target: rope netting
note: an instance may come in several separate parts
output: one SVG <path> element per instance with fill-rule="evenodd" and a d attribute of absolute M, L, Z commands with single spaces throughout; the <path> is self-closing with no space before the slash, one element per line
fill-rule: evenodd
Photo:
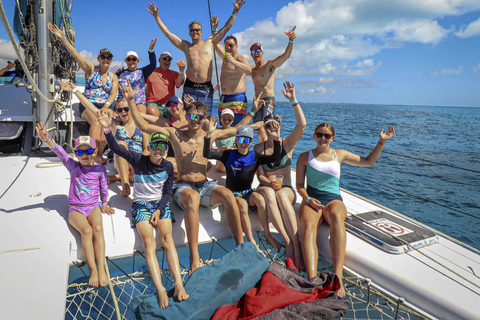
<path fill-rule="evenodd" d="M 133 267 L 134 271 L 128 273 L 113 260 L 107 259 L 107 266 L 117 275 L 110 278 L 111 286 L 99 288 L 93 288 L 88 285 L 88 278 L 85 276 L 68 285 L 66 299 L 65 319 L 84 319 L 89 320 L 112 319 L 122 320 L 127 319 L 136 319 L 133 311 L 129 306 L 133 298 L 140 295 L 154 295 L 156 291 L 146 266 Z M 349 302 L 349 311 L 340 319 L 372 320 L 397 319 L 401 320 L 418 319 L 430 319 L 414 310 L 404 303 L 403 299 L 393 297 L 374 286 L 370 280 L 352 275 L 346 270 L 344 281 Z M 278 252 L 273 248 L 263 235 L 259 233 L 258 237 L 259 245 L 268 260 L 284 266 L 285 252 L 283 248 Z M 163 284 L 168 291 L 174 288 L 173 279 L 169 271 L 164 252 L 159 260 Z M 218 259 L 212 259 L 213 251 L 225 253 L 229 251 L 213 238 L 212 245 L 204 244 L 203 246 L 210 246 L 209 252 L 203 255 L 208 256 L 208 260 L 202 260 L 202 264 L 207 265 Z M 320 257 L 319 262 L 319 272 L 332 272 L 332 264 Z M 183 283 L 188 279 L 188 269 L 180 263 L 180 269 Z M 143 255 L 138 251 L 134 255 Z M 135 264 L 135 257 L 132 262 Z"/>

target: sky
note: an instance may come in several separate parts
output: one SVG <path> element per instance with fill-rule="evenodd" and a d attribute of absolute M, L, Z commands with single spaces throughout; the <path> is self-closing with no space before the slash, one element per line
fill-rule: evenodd
<path fill-rule="evenodd" d="M 480 0 L 319 0 L 301 1 L 269 0 L 247 0 L 228 34 L 233 34 L 238 38 L 239 52 L 253 65 L 248 49 L 255 41 L 263 44 L 265 60 L 275 58 L 285 51 L 288 41 L 284 33 L 287 27 L 295 25 L 297 34 L 292 55 L 276 72 L 275 93 L 278 100 L 285 100 L 281 92 L 285 80 L 295 82 L 298 101 L 306 102 L 364 103 L 379 104 L 480 107 Z M 111 71 L 124 65 L 125 52 L 132 50 L 137 51 L 141 59 L 139 66 L 148 64 L 148 47 L 152 38 L 157 38 L 156 50 L 157 56 L 164 50 L 171 52 L 175 60 L 184 57 L 182 52 L 171 45 L 146 9 L 148 2 L 115 0 L 73 1 L 72 21 L 76 34 L 76 46 L 81 54 L 93 62 L 101 48 L 109 48 L 114 55 Z M 208 1 L 178 0 L 170 3 L 164 0 L 155 2 L 160 8 L 160 17 L 171 31 L 183 39 L 189 40 L 188 24 L 195 19 L 203 24 L 204 38 L 210 35 Z M 233 12 L 232 0 L 210 0 L 211 12 L 219 16 L 221 27 Z M 6 60 L 15 60 L 15 54 L 4 27 L 0 31 L 0 69 L 6 65 Z M 15 1 L 2 1 L 12 27 Z M 247 96 L 251 101 L 254 92 L 251 78 L 247 77 Z M 215 72 L 212 82 L 216 83 Z"/>

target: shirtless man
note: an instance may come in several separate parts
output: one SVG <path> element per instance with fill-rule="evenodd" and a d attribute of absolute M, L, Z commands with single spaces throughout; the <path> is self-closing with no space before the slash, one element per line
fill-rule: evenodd
<path fill-rule="evenodd" d="M 130 86 L 121 87 L 125 97 L 128 101 L 134 121 L 140 130 L 147 133 L 160 132 L 167 136 L 173 148 L 177 165 L 177 176 L 178 180 L 173 189 L 173 196 L 175 201 L 185 212 L 185 223 L 188 242 L 190 250 L 190 267 L 192 272 L 200 266 L 200 258 L 198 250 L 199 215 L 199 206 L 210 207 L 224 206 L 227 220 L 237 245 L 243 243 L 243 236 L 239 210 L 233 193 L 228 189 L 219 185 L 214 181 L 208 181 L 206 177 L 208 160 L 203 155 L 204 138 L 206 133 L 202 128 L 203 120 L 206 114 L 206 105 L 201 102 L 194 102 L 185 106 L 188 124 L 187 130 L 181 130 L 184 128 L 162 127 L 148 123 L 140 114 L 133 99 L 135 93 Z M 211 140 L 227 138 L 236 134 L 236 127 L 217 131 L 212 133 Z M 243 119 L 240 125 L 247 124 L 252 120 L 250 116 Z M 252 113 L 257 109 L 253 107 Z"/>
<path fill-rule="evenodd" d="M 265 105 L 257 112 L 252 122 L 262 121 L 268 115 L 274 113 L 275 107 L 275 95 L 274 91 L 275 71 L 279 67 L 290 57 L 293 49 L 293 42 L 296 37 L 295 26 L 291 31 L 286 33 L 289 38 L 289 42 L 284 53 L 276 58 L 265 61 L 263 57 L 264 53 L 263 48 L 260 43 L 255 43 L 250 47 L 251 55 L 255 63 L 251 70 L 252 79 L 254 84 L 255 96 L 261 95 L 260 97 L 265 101 Z M 263 127 L 259 131 L 259 139 L 261 143 L 267 139 Z"/>
<path fill-rule="evenodd" d="M 184 95 L 188 94 L 193 97 L 195 101 L 204 102 L 207 106 L 207 116 L 210 117 L 213 104 L 213 94 L 214 90 L 211 82 L 213 66 L 212 68 L 213 49 L 223 38 L 233 25 L 237 14 L 245 2 L 245 0 L 237 0 L 234 3 L 234 11 L 223 28 L 219 30 L 216 34 L 208 38 L 204 41 L 202 38 L 203 33 L 201 24 L 197 21 L 191 22 L 189 26 L 189 32 L 192 42 L 180 39 L 177 35 L 173 34 L 165 25 L 159 17 L 159 10 L 153 2 L 150 2 L 147 9 L 155 19 L 160 29 L 171 43 L 180 50 L 184 52 L 187 61 L 186 80 L 184 84 Z"/>

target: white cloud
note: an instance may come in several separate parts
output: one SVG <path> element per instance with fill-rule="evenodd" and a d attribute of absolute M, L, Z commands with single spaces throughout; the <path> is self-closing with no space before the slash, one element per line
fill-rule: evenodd
<path fill-rule="evenodd" d="M 368 60 L 363 60 L 365 61 L 357 62 L 356 67 L 352 67 L 346 62 L 341 62 L 336 64 L 328 63 L 322 65 L 310 71 L 310 75 L 323 74 L 330 74 L 340 76 L 349 76 L 358 77 L 370 75 L 374 74 L 381 65 L 381 62 L 376 65 L 372 61 Z"/>
<path fill-rule="evenodd" d="M 418 42 L 426 44 L 431 43 L 436 44 L 440 42 L 441 40 L 447 36 L 449 31 L 440 26 L 437 21 L 431 21 L 421 20 L 423 21 L 404 22 L 396 21 L 386 26 L 387 33 L 393 33 L 393 39 L 400 42 Z"/>
<path fill-rule="evenodd" d="M 361 88 L 359 89 L 368 88 L 372 88 L 374 87 L 377 80 L 371 80 L 358 79 L 354 80 L 340 80 L 338 83 L 339 86 L 351 88 Z"/>
<path fill-rule="evenodd" d="M 461 67 L 455 68 L 443 68 L 439 71 L 436 71 L 430 73 L 435 76 L 442 75 L 459 75 L 463 74 L 463 67 L 459 66 Z"/>
<path fill-rule="evenodd" d="M 7 66 L 7 62 L 9 61 L 13 61 L 18 58 L 11 42 L 5 39 L 0 39 L 0 69 L 1 69 Z"/>
<path fill-rule="evenodd" d="M 462 27 L 459 31 L 455 33 L 456 36 L 462 38 L 467 38 L 475 36 L 480 35 L 480 18 L 478 19 L 467 26 Z"/>
<path fill-rule="evenodd" d="M 336 79 L 332 77 L 321 77 L 317 80 L 307 81 L 300 81 L 297 83 L 305 87 L 311 87 L 318 86 L 318 85 L 331 83 Z"/>
<path fill-rule="evenodd" d="M 321 86 L 315 89 L 301 90 L 300 93 L 301 94 L 323 95 L 335 95 L 336 93 L 333 89 L 324 87 L 325 86 Z"/>
<path fill-rule="evenodd" d="M 472 72 L 475 73 L 479 73 L 480 71 L 480 63 L 478 63 L 478 64 L 472 67 Z"/>

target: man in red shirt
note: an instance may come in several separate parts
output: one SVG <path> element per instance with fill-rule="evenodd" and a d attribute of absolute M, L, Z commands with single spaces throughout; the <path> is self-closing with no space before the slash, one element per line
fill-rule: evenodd
<path fill-rule="evenodd" d="M 175 95 L 175 85 L 178 89 L 184 82 L 185 78 L 184 71 L 187 64 L 179 64 L 179 72 L 170 70 L 171 62 L 173 58 L 169 52 L 165 51 L 160 54 L 159 61 L 159 67 L 154 70 L 152 74 L 148 77 L 146 82 L 147 86 L 146 92 L 147 114 L 153 115 L 159 117 L 164 117 L 170 119 L 172 118 L 169 110 L 165 105 L 170 97 Z"/>

